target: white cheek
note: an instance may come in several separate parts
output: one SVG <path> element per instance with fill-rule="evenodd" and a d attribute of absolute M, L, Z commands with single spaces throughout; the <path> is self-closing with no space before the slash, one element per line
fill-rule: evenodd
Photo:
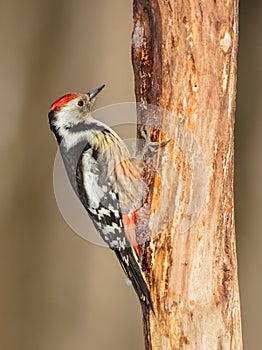
<path fill-rule="evenodd" d="M 61 135 L 63 139 L 63 143 L 67 150 L 74 146 L 76 144 L 84 138 L 84 132 L 72 133 L 68 127 L 75 124 L 80 120 L 79 116 L 79 112 L 76 108 L 75 112 L 72 108 L 63 108 L 63 110 L 59 111 L 59 114 L 58 114 L 54 123 L 55 127 L 59 130 L 59 134 Z"/>
<path fill-rule="evenodd" d="M 74 124 L 78 121 L 79 117 L 79 112 L 77 109 L 75 110 L 72 109 L 72 107 L 64 107 L 63 110 L 60 111 L 57 120 L 57 126 L 65 127 L 66 126 L 69 124 Z"/>

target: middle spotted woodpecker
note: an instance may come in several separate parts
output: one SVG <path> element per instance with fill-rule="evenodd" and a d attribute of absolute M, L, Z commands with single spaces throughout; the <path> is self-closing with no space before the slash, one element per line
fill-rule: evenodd
<path fill-rule="evenodd" d="M 126 146 L 119 136 L 108 126 L 92 117 L 91 112 L 96 95 L 105 87 L 103 85 L 86 94 L 71 93 L 63 96 L 54 102 L 51 106 L 48 114 L 50 127 L 56 137 L 68 176 L 72 186 L 91 218 L 95 227 L 103 239 L 115 253 L 123 269 L 130 280 L 143 306 L 148 305 L 154 313 L 153 304 L 147 283 L 136 254 L 138 247 L 136 239 L 136 213 L 142 205 L 147 195 L 147 187 L 142 177 L 143 167 L 138 159 L 132 158 Z"/>

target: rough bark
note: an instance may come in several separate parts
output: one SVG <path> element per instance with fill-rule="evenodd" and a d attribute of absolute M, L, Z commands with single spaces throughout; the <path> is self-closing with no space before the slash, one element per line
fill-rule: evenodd
<path fill-rule="evenodd" d="M 149 224 L 152 230 L 151 242 L 146 247 L 143 259 L 156 311 L 156 317 L 149 311 L 145 318 L 145 347 L 149 349 L 242 350 L 242 343 L 235 235 L 233 189 L 234 121 L 236 86 L 236 61 L 238 37 L 238 0 L 134 0 L 134 25 L 132 55 L 135 78 L 135 90 L 137 101 L 143 104 L 138 115 L 139 124 L 151 123 L 154 127 L 152 133 L 154 138 L 172 139 L 158 157 L 158 176 L 147 177 L 153 184 L 149 201 L 151 208 Z M 159 112 L 149 113 L 146 104 L 158 106 L 172 113 Z"/>

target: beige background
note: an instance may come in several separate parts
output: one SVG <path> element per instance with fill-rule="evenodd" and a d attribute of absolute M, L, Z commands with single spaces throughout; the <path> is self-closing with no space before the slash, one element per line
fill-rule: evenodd
<path fill-rule="evenodd" d="M 13 0 L 6 2 L 2 0 L 0 5 L 1 62 L 0 66 L 1 126 L 0 130 L 1 172 L 0 191 L 1 195 L 0 294 L 0 349 L 17 350 L 143 349 L 141 320 L 138 302 L 131 288 L 126 287 L 125 279 L 113 255 L 109 250 L 89 244 L 74 234 L 61 217 L 54 198 L 52 183 L 53 162 L 57 148 L 47 124 L 47 110 L 53 100 L 68 91 L 85 91 L 105 82 L 107 87 L 99 99 L 97 107 L 114 103 L 134 100 L 132 69 L 130 55 L 130 40 L 132 28 L 132 0 L 77 0 L 73 1 L 51 0 Z M 262 292 L 261 270 L 262 220 L 261 210 L 262 146 L 261 132 L 262 128 L 261 110 L 262 106 L 262 47 L 260 38 L 262 29 L 262 2 L 258 1 L 241 1 L 241 13 L 238 91 L 238 107 L 236 119 L 236 215 L 244 342 L 246 350 L 260 349 L 261 342 L 262 309 L 260 299 Z"/>

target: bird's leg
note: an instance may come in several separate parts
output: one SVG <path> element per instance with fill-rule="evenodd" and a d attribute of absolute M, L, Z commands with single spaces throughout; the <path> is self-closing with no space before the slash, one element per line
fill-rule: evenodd
<path fill-rule="evenodd" d="M 150 126 L 148 125 L 144 125 L 141 129 L 141 135 L 145 141 L 143 148 L 138 156 L 138 158 L 139 158 L 143 159 L 146 154 L 152 154 L 156 153 L 159 149 L 160 147 L 164 147 L 166 145 L 170 142 L 170 139 L 166 141 L 160 142 L 155 142 L 151 141 L 150 132 Z"/>

